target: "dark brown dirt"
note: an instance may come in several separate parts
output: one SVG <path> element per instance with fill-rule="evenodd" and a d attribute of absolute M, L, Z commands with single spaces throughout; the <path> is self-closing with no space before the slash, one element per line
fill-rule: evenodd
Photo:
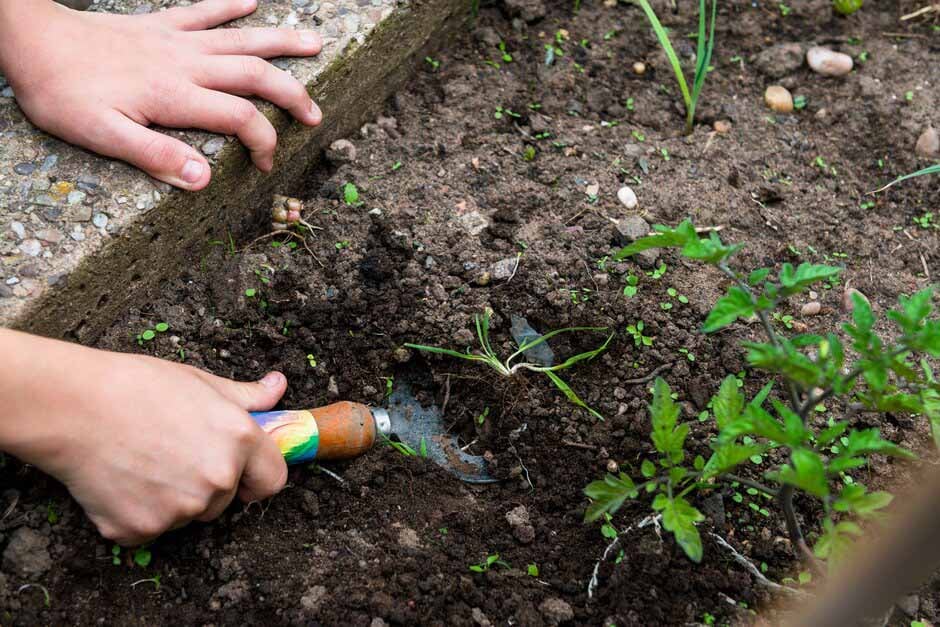
<path fill-rule="evenodd" d="M 839 304 L 846 281 L 864 292 L 882 313 L 898 296 L 924 286 L 939 268 L 938 233 L 911 220 L 940 208 L 937 180 L 919 179 L 878 197 L 864 194 L 897 175 L 924 166 L 912 153 L 916 137 L 929 122 L 938 125 L 940 35 L 928 24 L 899 23 L 898 3 L 875 0 L 850 19 L 830 17 L 829 1 L 797 2 L 785 18 L 775 3 L 723 2 L 718 21 L 718 43 L 694 134 L 684 137 L 675 83 L 638 8 L 585 1 L 575 16 L 569 2 L 556 2 L 536 24 L 512 23 L 495 7 L 483 6 L 477 27 L 458 38 L 389 104 L 385 119 L 362 130 L 356 162 L 335 166 L 308 183 L 306 219 L 321 228 L 306 248 L 271 247 L 272 239 L 207 245 L 204 259 L 166 284 L 147 309 L 127 312 L 99 346 L 154 354 L 246 380 L 279 368 L 291 381 L 284 407 L 325 405 L 331 385 L 344 398 L 380 405 L 389 380 L 409 380 L 427 401 L 446 405 L 446 421 L 473 453 L 488 453 L 502 484 L 466 486 L 428 462 L 381 447 L 358 460 L 330 465 L 344 484 L 310 466 L 293 468 L 288 488 L 267 504 L 232 507 L 219 521 L 170 533 L 153 545 L 150 567 L 134 567 L 126 551 L 115 566 L 110 551 L 60 485 L 10 459 L 0 471 L 5 491 L 0 508 L 0 548 L 18 527 L 29 526 L 49 538 L 53 566 L 39 578 L 0 573 L 0 624 L 135 623 L 489 624 L 543 625 L 566 616 L 559 599 L 573 610 L 572 624 L 632 625 L 748 622 L 770 596 L 706 534 L 704 563 L 695 566 L 649 526 L 625 537 L 623 557 L 602 563 L 595 599 L 587 599 L 587 581 L 608 543 L 596 525 L 584 525 L 584 485 L 602 475 L 610 459 L 634 475 L 649 452 L 648 385 L 623 383 L 662 367 L 693 425 L 692 450 L 705 454 L 712 427 L 694 420 L 724 376 L 742 372 L 751 392 L 766 379 L 746 369 L 739 341 L 759 338 L 759 328 L 742 324 L 710 337 L 697 330 L 725 284 L 715 272 L 664 253 L 658 261 L 611 263 L 618 242 L 611 221 L 628 215 L 615 193 L 625 182 L 635 189 L 648 222 L 673 224 L 688 216 L 701 226 L 721 226 L 724 240 L 748 243 L 737 262 L 743 268 L 805 260 L 846 264 L 842 282 L 820 291 L 822 315 L 799 319 L 800 301 L 790 311 L 813 332 L 835 330 L 843 319 Z M 602 422 L 569 404 L 547 381 L 530 373 L 507 380 L 471 364 L 402 349 L 405 341 L 462 348 L 473 343 L 473 314 L 494 310 L 493 346 L 508 355 L 510 314 L 520 314 L 541 331 L 573 325 L 608 326 L 617 333 L 606 353 L 564 375 L 583 399 L 607 418 Z M 778 510 L 766 517 L 732 500 L 730 488 L 698 504 L 711 513 L 701 530 L 721 533 L 778 581 L 798 573 Z M 758 63 L 754 56 L 777 43 L 824 42 L 866 60 L 846 79 L 822 79 L 804 65 L 770 79 L 778 65 Z M 929 452 L 925 425 L 899 415 L 864 419 L 904 446 Z M 763 88 L 775 80 L 808 99 L 805 110 L 774 117 L 762 104 Z M 682 35 L 695 29 L 694 3 L 679 2 L 680 14 L 659 10 L 683 56 L 693 48 Z M 915 468 L 879 459 L 858 477 L 878 487 L 903 483 Z M 587 333 L 551 342 L 557 356 L 594 348 L 604 335 Z M 535 539 L 521 543 L 504 516 L 522 504 L 530 516 Z M 613 522 L 623 530 L 648 514 L 648 502 L 627 503 Z M 921 589 L 915 618 L 940 619 L 935 591 Z M 810 499 L 797 498 L 797 508 L 808 531 L 818 530 L 820 512 Z M 624 327 L 642 319 L 653 347 L 637 348 Z M 546 48 L 561 28 L 569 35 L 552 67 L 545 64 Z M 134 336 L 163 320 L 171 329 L 139 347 Z M 497 553 L 506 565 L 475 575 L 467 567 Z M 358 185 L 362 205 L 344 205 L 340 188 L 347 181 Z M 622 290 L 630 273 L 640 277 L 638 296 L 626 299 Z M 493 263 L 519 259 L 511 279 L 495 273 Z M 714 120 L 730 121 L 730 133 L 713 133 Z M 16 592 L 26 582 L 48 588 L 48 608 L 38 587 Z M 685 305 L 666 294 L 671 286 L 689 298 Z M 467 230 L 481 215 L 487 224 L 475 235 Z M 636 60 L 648 64 L 642 77 L 629 70 Z M 667 272 L 656 280 L 647 274 L 662 262 Z M 754 477 L 774 460 L 743 470 Z M 503 40 L 513 62 L 499 62 Z M 134 582 L 158 575 L 161 586 Z M 528 564 L 538 564 L 539 577 L 526 575 Z M 596 201 L 585 191 L 598 184 Z"/>

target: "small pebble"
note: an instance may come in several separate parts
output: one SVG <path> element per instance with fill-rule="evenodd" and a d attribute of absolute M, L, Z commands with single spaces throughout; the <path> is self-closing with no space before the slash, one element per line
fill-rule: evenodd
<path fill-rule="evenodd" d="M 108 215 L 103 213 L 96 213 L 93 217 L 92 221 L 95 227 L 100 228 L 104 228 L 107 226 L 109 219 Z"/>
<path fill-rule="evenodd" d="M 801 309 L 801 315 L 806 316 L 814 316 L 820 313 L 821 307 L 820 303 L 817 301 L 812 301 L 803 305 Z"/>
<path fill-rule="evenodd" d="M 827 76 L 842 76 L 849 73 L 853 68 L 853 61 L 852 57 L 844 53 L 836 52 L 824 47 L 816 46 L 809 49 L 806 55 L 807 63 L 813 71 L 819 74 Z"/>
<path fill-rule="evenodd" d="M 635 74 L 639 75 L 643 75 L 646 71 L 646 67 L 645 63 L 641 62 L 635 62 L 632 67 Z"/>
<path fill-rule="evenodd" d="M 923 130 L 916 143 L 915 148 L 915 152 L 919 157 L 928 158 L 936 157 L 940 152 L 940 134 L 931 126 Z"/>
<path fill-rule="evenodd" d="M 619 465 L 614 459 L 610 459 L 607 461 L 606 468 L 608 473 L 615 474 L 619 471 Z"/>
<path fill-rule="evenodd" d="M 853 295 L 859 295 L 870 307 L 870 301 L 864 294 L 855 288 L 847 287 L 843 294 L 842 306 L 844 311 L 848 312 L 852 312 L 854 308 Z"/>
<path fill-rule="evenodd" d="M 213 156 L 222 150 L 225 144 L 225 137 L 215 137 L 205 142 L 201 147 L 203 153 L 208 156 Z"/>
<path fill-rule="evenodd" d="M 83 201 L 86 197 L 86 192 L 74 190 L 69 192 L 67 196 L 67 203 L 70 205 L 75 205 Z"/>
<path fill-rule="evenodd" d="M 17 174 L 24 175 L 28 175 L 35 171 L 36 167 L 33 163 L 24 162 L 18 164 L 14 166 L 14 170 Z"/>
<path fill-rule="evenodd" d="M 38 256 L 42 250 L 42 244 L 36 239 L 24 239 L 19 245 L 19 249 L 25 254 L 32 257 Z"/>
<path fill-rule="evenodd" d="M 777 85 L 773 85 L 766 88 L 764 99 L 768 107 L 774 111 L 780 113 L 789 113 L 793 111 L 793 101 L 791 93 L 784 87 Z"/>
<path fill-rule="evenodd" d="M 716 120 L 713 124 L 714 130 L 720 134 L 725 134 L 731 131 L 732 126 L 730 122 L 725 120 Z"/>
<path fill-rule="evenodd" d="M 617 195 L 620 202 L 628 209 L 635 209 L 638 205 L 638 199 L 634 191 L 628 186 L 623 186 L 618 190 Z"/>
<path fill-rule="evenodd" d="M 20 239 L 25 238 L 25 228 L 23 224 L 17 221 L 10 222 L 10 228 L 16 235 Z"/>
<path fill-rule="evenodd" d="M 41 172 L 48 172 L 54 169 L 58 161 L 58 156 L 54 154 L 52 155 L 48 155 L 44 160 L 40 168 Z"/>
<path fill-rule="evenodd" d="M 339 139 L 332 143 L 326 153 L 327 159 L 333 163 L 338 164 L 355 162 L 357 156 L 357 152 L 354 144 L 348 140 L 344 139 Z"/>

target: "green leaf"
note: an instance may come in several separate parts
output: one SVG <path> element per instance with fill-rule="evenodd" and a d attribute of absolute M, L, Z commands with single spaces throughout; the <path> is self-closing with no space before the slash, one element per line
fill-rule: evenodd
<path fill-rule="evenodd" d="M 604 513 L 613 514 L 619 509 L 627 498 L 634 498 L 637 494 L 635 484 L 629 476 L 622 472 L 617 476 L 607 474 L 604 479 L 594 481 L 587 485 L 584 490 L 585 495 L 592 499 L 593 503 L 589 506 L 585 513 L 585 522 L 591 522 L 601 517 Z"/>
<path fill-rule="evenodd" d="M 933 174 L 940 174 L 940 164 L 936 164 L 922 169 L 906 175 L 901 176 L 879 189 L 874 192 L 880 192 L 902 181 L 921 176 Z M 854 5 L 855 4 L 861 5 L 861 0 L 842 0 L 849 2 Z"/>
<path fill-rule="evenodd" d="M 534 577 L 538 577 L 540 572 L 537 564 L 533 563 L 532 564 L 528 564 L 527 568 L 527 572 L 528 576 Z"/>
<path fill-rule="evenodd" d="M 755 314 L 755 307 L 750 295 L 738 286 L 732 286 L 726 295 L 720 298 L 708 316 L 703 326 L 703 332 L 711 333 L 731 324 L 739 318 L 745 318 Z"/>
<path fill-rule="evenodd" d="M 675 230 L 658 224 L 653 227 L 657 234 L 637 239 L 631 244 L 623 248 L 614 255 L 613 259 L 619 261 L 643 251 L 656 248 L 681 247 L 685 245 L 690 237 L 689 232 L 690 228 L 693 237 L 698 237 L 690 221 L 685 220 Z"/>
<path fill-rule="evenodd" d="M 347 205 L 353 205 L 359 202 L 359 193 L 357 188 L 352 182 L 348 182 L 344 185 L 343 190 L 344 200 Z"/>
<path fill-rule="evenodd" d="M 756 286 L 760 283 L 764 281 L 770 273 L 770 268 L 761 268 L 756 270 L 752 271 L 748 277 L 747 281 L 750 286 Z"/>
<path fill-rule="evenodd" d="M 869 493 L 864 485 L 857 483 L 853 483 L 844 486 L 833 506 L 836 511 L 852 513 L 862 517 L 870 517 L 874 515 L 880 510 L 888 506 L 894 498 L 889 492 L 880 491 Z"/>
<path fill-rule="evenodd" d="M 141 335 L 141 338 L 146 341 L 154 340 L 155 336 L 155 332 L 149 329 L 144 331 Z"/>
<path fill-rule="evenodd" d="M 462 359 L 474 361 L 487 361 L 487 359 L 481 355 L 466 353 L 461 353 L 454 350 L 436 347 L 406 343 L 403 346 L 426 352 L 445 355 Z"/>
<path fill-rule="evenodd" d="M 817 446 L 822 447 L 827 446 L 841 436 L 848 427 L 848 422 L 838 422 L 819 433 L 816 438 Z"/>
<path fill-rule="evenodd" d="M 723 381 L 717 394 L 713 397 L 712 406 L 715 417 L 719 430 L 738 419 L 745 405 L 745 399 L 739 390 L 737 383 L 737 378 L 733 375 L 729 375 Z"/>
<path fill-rule="evenodd" d="M 841 272 L 841 268 L 803 262 L 795 270 L 791 264 L 787 263 L 782 265 L 778 278 L 779 282 L 782 286 L 781 295 L 785 297 L 795 294 L 815 283 L 828 279 L 837 275 Z"/>
<path fill-rule="evenodd" d="M 150 551 L 144 548 L 138 548 L 134 550 L 133 557 L 133 561 L 139 566 L 146 568 L 150 564 L 152 559 L 152 555 Z"/>
<path fill-rule="evenodd" d="M 677 425 L 680 408 L 671 397 L 671 391 L 667 383 L 661 377 L 657 377 L 654 386 L 653 400 L 649 407 L 652 424 L 651 439 L 657 450 L 662 453 L 673 463 L 681 461 L 684 455 L 683 447 L 690 428 L 688 424 Z"/>
<path fill-rule="evenodd" d="M 169 327 L 168 323 L 162 322 L 161 322 L 156 324 L 154 328 L 158 333 L 162 333 L 168 331 Z"/>
<path fill-rule="evenodd" d="M 806 442 L 809 438 L 811 434 L 805 427 L 801 418 L 787 406 L 776 399 L 772 399 L 772 403 L 778 415 L 783 419 L 784 429 L 787 438 L 781 441 L 792 448 L 797 447 Z"/>
<path fill-rule="evenodd" d="M 824 532 L 820 537 L 814 548 L 815 555 L 823 559 L 828 559 L 832 563 L 837 563 L 842 561 L 851 554 L 854 543 L 853 537 L 862 536 L 862 531 L 856 523 L 849 521 L 843 521 L 835 524 L 827 518 L 824 522 Z"/>
<path fill-rule="evenodd" d="M 703 480 L 729 471 L 750 459 L 751 456 L 762 453 L 766 448 L 755 444 L 743 445 L 732 442 L 717 445 L 712 455 L 706 464 L 703 471 Z"/>
<path fill-rule="evenodd" d="M 792 485 L 820 498 L 825 498 L 829 493 L 829 489 L 825 467 L 819 455 L 813 451 L 803 448 L 798 448 L 791 453 L 791 464 L 782 466 L 777 474 L 779 480 L 784 483 Z"/>
<path fill-rule="evenodd" d="M 648 460 L 644 460 L 641 465 L 641 474 L 646 478 L 651 478 L 655 476 L 656 472 L 656 467 L 652 462 Z"/>
<path fill-rule="evenodd" d="M 694 523 L 703 521 L 706 517 L 682 497 L 678 496 L 670 499 L 663 494 L 658 494 L 652 505 L 653 509 L 662 513 L 663 527 L 674 534 L 677 542 L 691 560 L 697 563 L 701 562 L 703 550 L 700 535 Z"/>
<path fill-rule="evenodd" d="M 543 371 L 554 384 L 568 399 L 573 404 L 584 409 L 603 422 L 604 417 L 598 412 L 590 407 L 580 399 L 570 386 L 553 372 L 549 370 Z"/>

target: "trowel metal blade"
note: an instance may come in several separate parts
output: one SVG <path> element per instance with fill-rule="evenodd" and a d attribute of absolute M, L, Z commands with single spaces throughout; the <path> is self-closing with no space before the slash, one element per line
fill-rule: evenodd
<path fill-rule="evenodd" d="M 470 455 L 461 450 L 455 438 L 444 433 L 441 412 L 436 406 L 425 407 L 415 398 L 407 384 L 399 382 L 388 399 L 387 408 L 391 423 L 390 431 L 415 451 L 422 451 L 422 439 L 429 459 L 452 472 L 462 481 L 470 483 L 492 483 L 500 481 L 489 475 L 486 462 L 481 456 Z"/>

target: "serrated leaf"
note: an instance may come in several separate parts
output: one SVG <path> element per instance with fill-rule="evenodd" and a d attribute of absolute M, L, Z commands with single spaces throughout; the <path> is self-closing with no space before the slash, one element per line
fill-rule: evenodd
<path fill-rule="evenodd" d="M 816 440 L 817 446 L 822 447 L 827 446 L 841 436 L 848 427 L 848 422 L 838 422 L 817 434 Z"/>
<path fill-rule="evenodd" d="M 604 479 L 593 481 L 584 488 L 585 495 L 592 499 L 593 503 L 589 506 L 585 513 L 585 521 L 590 522 L 599 518 L 605 513 L 613 514 L 619 509 L 627 498 L 634 498 L 637 493 L 634 482 L 622 471 L 618 476 L 607 474 Z"/>
<path fill-rule="evenodd" d="M 747 281 L 750 286 L 756 286 L 760 283 L 764 281 L 770 273 L 770 268 L 760 268 L 752 271 L 748 277 Z"/>
<path fill-rule="evenodd" d="M 730 442 L 718 445 L 703 469 L 703 479 L 713 477 L 732 470 L 739 465 L 749 460 L 751 456 L 762 453 L 766 448 L 755 444 L 745 445 Z"/>
<path fill-rule="evenodd" d="M 825 467 L 819 455 L 807 449 L 802 448 L 792 451 L 790 464 L 782 466 L 777 474 L 778 479 L 782 482 L 799 488 L 817 497 L 824 498 L 829 494 L 829 489 Z"/>
<path fill-rule="evenodd" d="M 725 295 L 718 300 L 715 306 L 707 317 L 703 327 L 703 332 L 711 333 L 731 324 L 739 318 L 745 318 L 755 314 L 755 307 L 750 295 L 738 286 L 731 286 Z"/>
<path fill-rule="evenodd" d="M 853 537 L 862 536 L 862 531 L 858 525 L 850 521 L 844 521 L 834 524 L 828 518 L 824 524 L 825 531 L 820 537 L 814 548 L 815 555 L 823 559 L 828 559 L 831 564 L 841 562 L 852 553 L 854 542 Z"/>
<path fill-rule="evenodd" d="M 656 449 L 674 463 L 681 461 L 684 455 L 683 447 L 690 428 L 688 424 L 677 425 L 680 408 L 671 397 L 671 390 L 666 382 L 661 377 L 657 377 L 654 386 L 653 399 L 649 407 L 652 425 L 651 439 Z"/>
<path fill-rule="evenodd" d="M 857 483 L 853 483 L 844 486 L 833 506 L 836 511 L 852 513 L 862 517 L 870 517 L 874 515 L 880 510 L 888 506 L 894 498 L 889 492 L 879 491 L 869 493 L 864 485 Z"/>
<path fill-rule="evenodd" d="M 700 535 L 694 523 L 703 521 L 706 517 L 682 497 L 669 498 L 661 494 L 654 500 L 653 509 L 662 512 L 663 527 L 674 534 L 677 542 L 691 560 L 697 563 L 701 561 L 703 551 Z"/>
<path fill-rule="evenodd" d="M 782 265 L 778 280 L 782 287 L 781 295 L 785 297 L 795 294 L 816 283 L 837 275 L 841 272 L 840 268 L 803 262 L 795 270 L 791 264 L 787 263 Z"/>
<path fill-rule="evenodd" d="M 692 235 L 697 238 L 695 230 L 687 219 L 674 229 L 658 225 L 654 226 L 654 230 L 658 231 L 656 235 L 652 235 L 638 239 L 631 244 L 623 248 L 614 255 L 614 260 L 619 261 L 625 258 L 650 249 L 656 248 L 679 247 L 684 246 L 689 238 L 689 232 L 687 226 L 691 227 Z"/>
<path fill-rule="evenodd" d="M 712 403 L 712 407 L 719 430 L 736 420 L 740 416 L 745 404 L 745 399 L 739 390 L 736 377 L 733 375 L 728 375 L 723 381 L 718 392 L 713 398 Z"/>
<path fill-rule="evenodd" d="M 786 437 L 782 442 L 793 448 L 797 447 L 809 439 L 810 433 L 805 427 L 801 418 L 791 409 L 776 399 L 772 399 L 772 403 L 779 417 L 782 418 Z"/>

